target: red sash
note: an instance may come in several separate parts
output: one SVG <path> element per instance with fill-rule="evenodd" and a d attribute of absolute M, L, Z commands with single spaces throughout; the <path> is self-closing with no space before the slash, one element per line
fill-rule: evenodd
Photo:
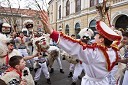
<path fill-rule="evenodd" d="M 6 72 L 10 72 L 14 70 L 16 71 L 16 72 L 20 77 L 21 80 L 22 76 L 22 72 L 20 72 L 14 68 L 13 67 L 9 67 L 6 71 Z"/>

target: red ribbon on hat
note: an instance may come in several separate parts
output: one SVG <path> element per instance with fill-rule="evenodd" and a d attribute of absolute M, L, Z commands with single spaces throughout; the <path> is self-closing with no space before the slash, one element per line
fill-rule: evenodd
<path fill-rule="evenodd" d="M 120 41 L 121 40 L 121 36 L 117 35 L 119 34 L 115 35 L 117 33 L 113 34 L 111 32 L 113 32 L 114 33 L 112 29 L 110 28 L 109 30 L 110 32 L 107 32 L 106 33 L 105 28 L 108 29 L 109 27 L 102 21 L 97 21 L 96 24 L 97 30 L 99 33 L 100 34 L 106 38 L 112 41 L 116 41 L 114 40 Z M 103 28 L 103 26 L 104 26 L 104 27 Z M 110 35 L 110 33 L 111 33 L 111 34 Z"/>

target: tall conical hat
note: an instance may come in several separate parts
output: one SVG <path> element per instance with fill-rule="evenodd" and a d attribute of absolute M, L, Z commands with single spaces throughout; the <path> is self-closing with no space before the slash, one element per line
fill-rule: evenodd
<path fill-rule="evenodd" d="M 112 41 L 118 40 L 119 42 L 121 40 L 121 36 L 119 35 L 115 32 L 102 21 L 97 21 L 96 26 L 98 33 L 105 37 L 106 38 Z"/>

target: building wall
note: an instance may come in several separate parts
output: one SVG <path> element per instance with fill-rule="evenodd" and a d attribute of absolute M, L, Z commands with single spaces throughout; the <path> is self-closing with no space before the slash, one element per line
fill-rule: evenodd
<path fill-rule="evenodd" d="M 16 31 L 21 31 L 23 27 L 24 29 L 25 27 L 23 24 L 23 22 L 26 20 L 30 20 L 28 19 L 33 20 L 34 24 L 32 29 L 30 30 L 35 30 L 33 31 L 38 30 L 36 29 L 40 27 L 43 28 L 43 24 L 42 24 L 40 19 L 38 17 L 36 13 L 35 16 L 27 16 L 24 12 L 24 14 L 19 13 L 18 15 L 18 12 L 15 16 L 13 13 L 13 15 L 10 13 L 4 12 L 0 10 L 0 21 L 1 19 L 4 23 L 5 22 L 9 23 L 12 27 L 13 29 L 13 25 L 16 24 L 17 24 Z M 13 22 L 16 20 L 16 23 Z M 27 8 L 26 10 L 28 10 Z M 30 10 L 29 9 L 29 11 L 30 11 Z"/>
<path fill-rule="evenodd" d="M 57 15 L 58 17 L 58 14 L 59 10 L 56 11 L 55 9 L 56 9 L 55 7 L 53 12 L 57 12 L 55 13 L 53 13 L 54 21 L 52 22 L 51 23 L 56 30 L 59 30 L 60 25 L 62 28 L 62 30 L 65 34 L 65 30 L 67 23 L 69 26 L 69 33 L 70 35 L 74 33 L 75 33 L 75 25 L 78 21 L 80 25 L 80 29 L 82 29 L 86 27 L 89 27 L 90 22 L 95 19 L 96 15 L 97 17 L 95 6 L 91 7 L 90 6 L 90 0 L 81 0 L 81 11 L 76 13 L 75 12 L 75 0 L 69 0 L 70 2 L 70 15 L 66 16 L 66 4 L 67 0 L 52 0 L 51 4 L 50 2 L 49 5 L 50 6 L 48 10 L 49 10 L 50 13 L 51 11 L 50 12 L 51 8 L 51 7 L 53 4 L 57 6 L 58 9 L 61 4 L 61 9 L 62 7 L 61 12 L 62 12 L 61 15 L 61 19 L 57 18 L 59 17 L 56 18 Z M 128 0 L 116 0 L 116 2 L 112 0 L 110 3 L 109 1 L 107 5 L 110 5 L 110 9 L 108 13 L 110 19 L 111 25 L 114 25 L 116 21 L 119 17 L 120 16 L 123 14 L 128 16 Z M 107 24 L 109 24 L 108 19 L 106 16 L 106 20 L 105 20 Z M 50 18 L 51 20 L 51 16 L 50 14 Z M 103 0 L 101 0 L 102 3 Z"/>

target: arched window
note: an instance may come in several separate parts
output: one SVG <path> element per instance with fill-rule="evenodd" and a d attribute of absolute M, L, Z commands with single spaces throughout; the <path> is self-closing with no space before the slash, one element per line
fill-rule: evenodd
<path fill-rule="evenodd" d="M 66 15 L 67 17 L 70 13 L 70 4 L 69 0 L 66 2 Z"/>
<path fill-rule="evenodd" d="M 66 25 L 65 32 L 65 34 L 69 35 L 69 25 Z"/>
<path fill-rule="evenodd" d="M 76 10 L 75 8 L 75 11 L 78 12 L 81 10 L 81 0 L 75 0 L 76 5 L 75 6 Z"/>
<path fill-rule="evenodd" d="M 96 27 L 95 29 L 96 25 L 96 20 L 92 20 L 89 25 L 89 29 L 90 28 L 94 31 L 96 31 Z"/>
<path fill-rule="evenodd" d="M 124 28 L 125 31 L 127 27 L 128 29 L 128 16 L 124 15 L 122 15 L 116 20 L 115 27 L 115 28 L 119 29 L 117 28 Z"/>
<path fill-rule="evenodd" d="M 59 7 L 59 19 L 61 19 L 61 4 Z"/>
<path fill-rule="evenodd" d="M 76 38 L 78 39 L 79 38 L 78 34 L 80 31 L 80 25 L 81 24 L 77 23 L 75 25 L 75 30 Z"/>

